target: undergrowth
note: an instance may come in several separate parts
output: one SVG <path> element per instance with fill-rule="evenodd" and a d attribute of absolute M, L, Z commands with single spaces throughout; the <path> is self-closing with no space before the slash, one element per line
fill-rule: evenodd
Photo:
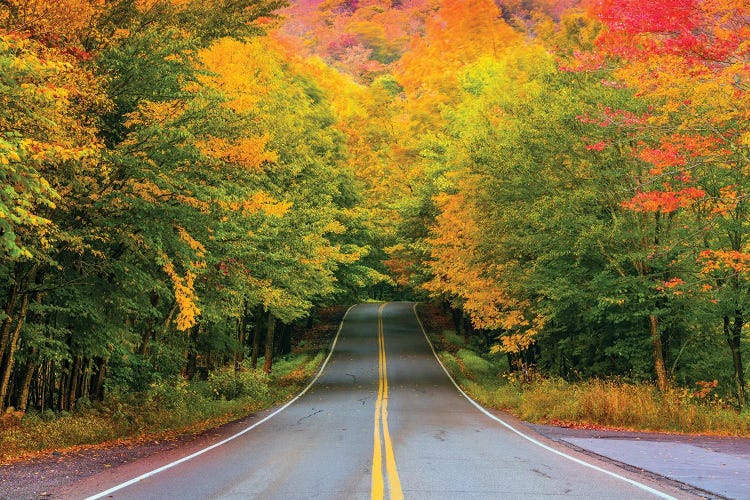
<path fill-rule="evenodd" d="M 259 370 L 254 370 L 246 366 L 236 374 L 233 368 L 218 370 L 209 374 L 207 380 L 193 380 L 189 382 L 179 375 L 151 385 L 146 392 L 111 398 L 103 403 L 94 405 L 79 400 L 78 409 L 74 413 L 62 412 L 29 413 L 18 419 L 5 418 L 0 427 L 0 464 L 41 453 L 83 445 L 92 445 L 124 439 L 148 439 L 192 432 L 199 432 L 231 421 L 287 400 L 298 392 L 317 370 L 324 356 L 321 352 L 315 355 L 300 353 L 281 358 L 275 364 L 270 376 Z"/>
<path fill-rule="evenodd" d="M 725 401 L 708 393 L 705 388 L 676 388 L 662 394 L 654 385 L 628 383 L 623 381 L 594 379 L 576 382 L 536 375 L 529 381 L 524 381 L 510 373 L 504 356 L 481 355 L 478 346 L 466 345 L 463 339 L 451 331 L 440 328 L 431 329 L 428 321 L 426 327 L 440 359 L 465 392 L 484 406 L 506 411 L 524 420 L 537 423 L 586 428 L 602 428 L 740 436 L 750 436 L 750 412 L 738 413 Z"/>

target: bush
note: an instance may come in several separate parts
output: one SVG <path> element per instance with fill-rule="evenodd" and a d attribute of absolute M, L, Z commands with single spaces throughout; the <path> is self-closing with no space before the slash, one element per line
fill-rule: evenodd
<path fill-rule="evenodd" d="M 209 374 L 207 382 L 210 390 L 215 399 L 231 400 L 245 396 L 255 399 L 259 399 L 267 397 L 269 392 L 268 384 L 269 378 L 261 369 L 244 369 L 237 372 L 232 368 L 213 371 Z"/>
<path fill-rule="evenodd" d="M 309 355 L 295 355 L 282 360 L 274 365 L 272 375 L 273 379 L 279 386 L 286 387 L 295 385 L 300 386 L 308 382 L 310 378 L 314 375 L 324 358 L 324 353 L 320 352 L 313 357 Z"/>
<path fill-rule="evenodd" d="M 176 375 L 151 384 L 147 396 L 147 402 L 153 403 L 156 408 L 174 410 L 183 409 L 186 405 L 186 401 L 189 389 L 189 384 L 181 375 Z"/>

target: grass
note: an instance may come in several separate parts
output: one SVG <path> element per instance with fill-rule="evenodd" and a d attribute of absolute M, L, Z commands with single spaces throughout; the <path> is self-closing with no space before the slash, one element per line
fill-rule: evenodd
<path fill-rule="evenodd" d="M 207 381 L 194 380 L 189 383 L 179 376 L 155 384 L 145 393 L 110 400 L 100 405 L 82 405 L 75 413 L 29 413 L 21 419 L 8 414 L 0 424 L 0 463 L 7 463 L 55 450 L 60 451 L 77 447 L 122 441 L 142 441 L 189 433 L 196 433 L 229 422 L 283 402 L 296 395 L 316 371 L 324 357 L 323 351 L 316 354 L 300 353 L 282 358 L 275 364 L 270 377 L 261 371 L 245 369 L 237 376 L 231 371 L 222 370 L 212 374 Z"/>
<path fill-rule="evenodd" d="M 660 393 L 653 385 L 625 383 L 621 381 L 593 379 L 574 383 L 558 378 L 533 377 L 532 382 L 522 382 L 510 374 L 504 357 L 483 357 L 476 347 L 465 345 L 462 338 L 447 330 L 440 320 L 430 320 L 428 316 L 439 312 L 431 308 L 428 314 L 422 314 L 425 326 L 443 364 L 466 392 L 484 406 L 504 410 L 524 420 L 537 423 L 586 428 L 606 428 L 645 431 L 741 436 L 750 436 L 750 412 L 738 413 L 721 399 L 696 395 L 694 391 L 683 388 L 676 388 L 666 393 Z"/>

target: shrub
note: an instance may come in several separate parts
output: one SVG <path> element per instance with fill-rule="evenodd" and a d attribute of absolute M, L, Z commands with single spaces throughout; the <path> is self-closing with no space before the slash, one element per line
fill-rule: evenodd
<path fill-rule="evenodd" d="M 651 383 L 627 383 L 619 379 L 605 380 L 594 378 L 573 383 L 557 377 L 544 377 L 537 373 L 527 379 L 512 373 L 501 376 L 492 376 L 500 371 L 503 360 L 489 361 L 475 351 L 473 346 L 465 346 L 461 338 L 448 330 L 439 335 L 432 333 L 433 341 L 440 351 L 438 355 L 443 364 L 468 394 L 484 405 L 508 411 L 522 419 L 538 423 L 561 424 L 574 426 L 627 428 L 637 430 L 689 432 L 746 436 L 750 433 L 750 409 L 740 415 L 712 391 L 717 386 L 716 382 L 698 382 L 696 391 L 685 388 L 677 388 L 662 394 Z"/>
<path fill-rule="evenodd" d="M 237 372 L 232 368 L 213 371 L 209 374 L 207 382 L 214 399 L 232 400 L 241 397 L 248 396 L 254 399 L 260 399 L 266 397 L 269 392 L 268 384 L 269 378 L 261 369 L 244 369 Z"/>
<path fill-rule="evenodd" d="M 185 408 L 188 394 L 189 384 L 182 376 L 176 375 L 151 384 L 147 396 L 147 402 L 153 403 L 156 408 L 175 410 Z"/>

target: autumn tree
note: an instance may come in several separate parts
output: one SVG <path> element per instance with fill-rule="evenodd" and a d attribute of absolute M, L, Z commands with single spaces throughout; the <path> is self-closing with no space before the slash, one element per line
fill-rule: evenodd
<path fill-rule="evenodd" d="M 746 398 L 742 352 L 742 332 L 746 314 L 746 273 L 743 263 L 747 245 L 746 175 L 748 151 L 748 57 L 745 41 L 750 31 L 747 6 L 744 2 L 724 1 L 680 1 L 643 6 L 629 1 L 596 2 L 592 8 L 608 29 L 600 39 L 601 53 L 616 58 L 620 66 L 616 76 L 654 106 L 648 124 L 660 133 L 637 153 L 652 166 L 642 188 L 633 198 L 633 207 L 668 214 L 677 206 L 701 201 L 701 208 L 694 226 L 695 248 L 701 250 L 698 260 L 703 270 L 697 284 L 715 305 L 723 333 L 729 346 L 734 369 L 734 383 L 739 405 L 743 406 Z"/>

